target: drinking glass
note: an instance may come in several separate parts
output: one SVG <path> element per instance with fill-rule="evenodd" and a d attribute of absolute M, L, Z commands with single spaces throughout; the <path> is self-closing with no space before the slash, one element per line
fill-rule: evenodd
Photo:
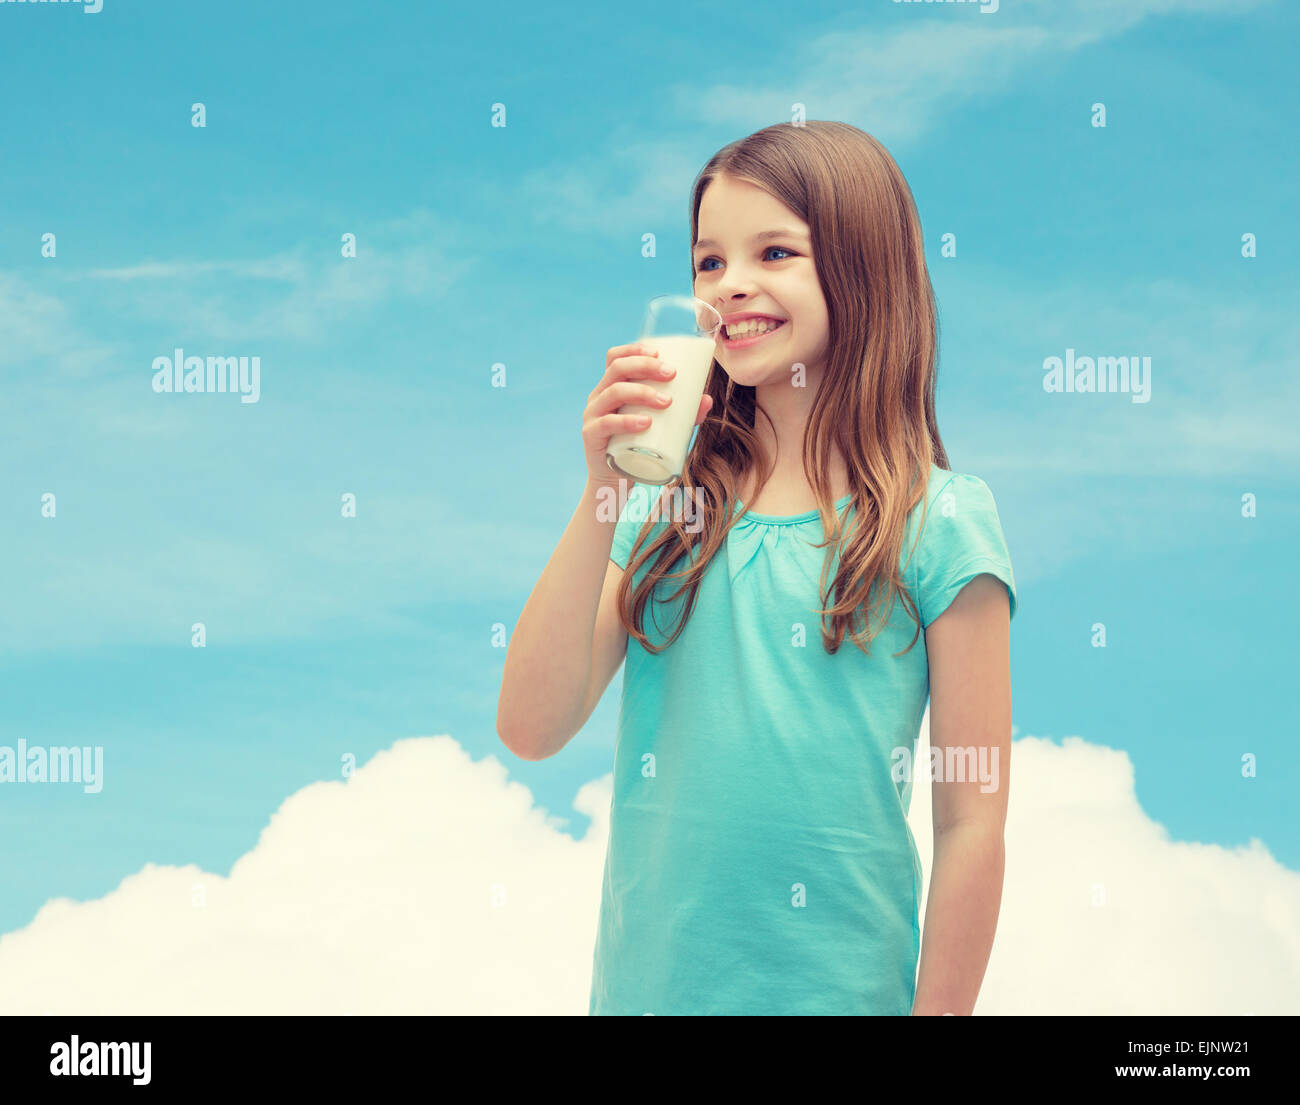
<path fill-rule="evenodd" d="M 676 374 L 668 380 L 651 379 L 643 381 L 673 399 L 667 408 L 630 404 L 620 407 L 618 413 L 648 415 L 652 421 L 644 430 L 613 434 L 607 446 L 606 461 L 611 470 L 636 482 L 665 485 L 682 472 L 722 325 L 722 317 L 711 305 L 693 296 L 665 295 L 650 299 L 639 343 L 656 351 L 662 363 L 676 369 Z"/>

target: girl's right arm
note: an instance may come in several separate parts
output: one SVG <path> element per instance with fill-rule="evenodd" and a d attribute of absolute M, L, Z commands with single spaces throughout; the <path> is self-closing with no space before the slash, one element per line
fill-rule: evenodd
<path fill-rule="evenodd" d="M 556 754 L 587 721 L 625 655 L 627 635 L 618 615 L 616 597 L 623 571 L 609 559 L 619 507 L 633 486 L 612 473 L 604 459 L 609 439 L 616 433 L 645 429 L 635 416 L 617 414 L 619 407 L 635 403 L 663 409 L 657 390 L 637 381 L 659 377 L 659 359 L 632 345 L 609 349 L 605 375 L 589 397 L 582 428 L 589 477 L 582 498 L 522 611 L 509 641 L 498 705 L 497 732 L 506 747 L 523 759 L 540 760 Z M 596 507 L 608 497 L 616 503 L 612 518 L 599 518 Z M 712 404 L 706 395 L 697 414 L 697 424 Z"/>
<path fill-rule="evenodd" d="M 523 609 L 509 641 L 497 713 L 497 733 L 507 748 L 525 760 L 541 760 L 557 753 L 584 724 L 596 702 L 589 702 L 593 670 L 604 676 L 595 700 L 603 693 L 626 650 L 626 636 L 614 606 L 622 571 L 609 559 L 615 522 L 597 520 L 598 486 L 589 482 L 568 526 Z M 601 637 L 598 656 L 596 637 Z"/>

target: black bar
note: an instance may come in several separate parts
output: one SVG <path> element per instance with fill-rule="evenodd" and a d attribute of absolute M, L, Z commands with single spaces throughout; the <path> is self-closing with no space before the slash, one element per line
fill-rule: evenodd
<path fill-rule="evenodd" d="M 739 1068 L 775 1087 L 787 1080 L 824 1082 L 826 1067 L 844 1066 L 847 1078 L 859 1077 L 864 1096 L 894 1081 L 925 1091 L 937 1086 L 1063 1090 L 1175 1083 L 1181 1094 L 1200 1084 L 1216 1094 L 1257 1092 L 1281 1084 L 1281 1059 L 1293 1046 L 1294 1017 L 1001 1017 L 879 1018 L 849 1028 L 856 1038 L 848 1050 L 843 1032 L 828 1031 L 821 1018 L 787 1018 L 769 1030 L 754 1022 L 744 1026 L 741 1048 L 734 1033 L 704 1041 L 695 1029 L 679 1041 L 672 1017 L 643 1017 L 632 1036 L 583 1038 L 567 1023 L 553 1039 L 537 1024 L 525 1034 L 494 1027 L 486 1017 L 7 1017 L 0 1029 L 0 1068 L 5 1099 L 23 1102 L 30 1093 L 70 1088 L 94 1094 L 112 1081 L 133 1093 L 213 1091 L 271 1087 L 341 1091 L 420 1085 L 435 1093 L 441 1078 L 463 1076 L 467 1061 L 496 1060 L 488 1069 L 495 1085 L 502 1067 L 554 1087 L 560 1056 L 572 1075 L 586 1063 L 594 1074 L 611 1060 L 610 1046 L 629 1047 L 618 1054 L 644 1077 L 670 1089 L 686 1070 L 734 1078 Z M 52 1073 L 52 1066 L 69 1057 L 75 1037 L 80 1065 L 126 1053 L 87 1045 L 135 1043 L 138 1074 Z M 1210 1076 L 1177 1073 L 1189 1067 L 1212 1068 Z M 149 1045 L 147 1083 L 143 1073 L 146 1041 Z M 477 1062 L 467 1070 L 483 1074 Z"/>

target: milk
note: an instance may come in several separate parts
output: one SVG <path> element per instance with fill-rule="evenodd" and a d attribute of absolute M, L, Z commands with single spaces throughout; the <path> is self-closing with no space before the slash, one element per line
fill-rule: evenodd
<path fill-rule="evenodd" d="M 648 415 L 652 422 L 643 431 L 615 433 L 607 445 L 607 458 L 627 476 L 639 482 L 663 485 L 681 473 L 716 348 L 716 341 L 712 336 L 668 335 L 640 339 L 639 344 L 654 350 L 662 363 L 675 369 L 677 374 L 669 380 L 653 379 L 636 380 L 672 397 L 672 403 L 666 408 L 633 404 L 621 406 L 618 413 Z"/>

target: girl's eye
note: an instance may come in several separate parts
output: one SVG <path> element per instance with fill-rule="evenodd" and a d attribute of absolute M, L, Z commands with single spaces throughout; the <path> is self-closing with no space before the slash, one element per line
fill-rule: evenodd
<path fill-rule="evenodd" d="M 711 256 L 703 259 L 695 271 L 699 272 L 716 271 L 705 267 L 709 261 L 717 260 L 717 258 Z M 782 247 L 771 246 L 764 249 L 764 255 L 773 251 L 775 251 L 793 256 L 793 252 Z M 786 258 L 777 258 L 780 260 Z"/>

